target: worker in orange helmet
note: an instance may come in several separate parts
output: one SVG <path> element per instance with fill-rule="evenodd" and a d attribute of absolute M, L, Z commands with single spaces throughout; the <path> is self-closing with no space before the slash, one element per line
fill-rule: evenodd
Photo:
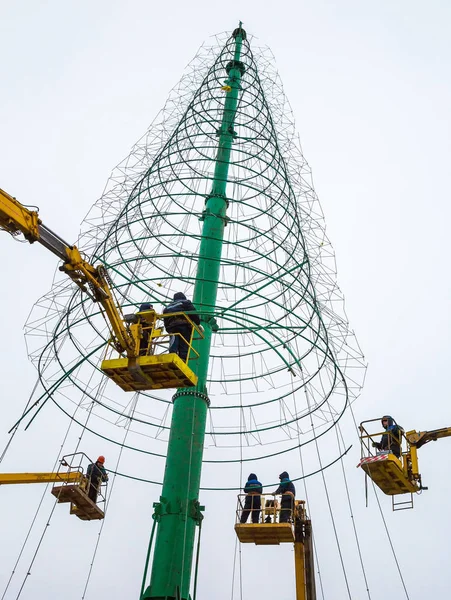
<path fill-rule="evenodd" d="M 89 465 L 87 469 L 88 485 L 88 495 L 91 500 L 96 503 L 99 490 L 101 483 L 108 481 L 108 476 L 104 467 L 105 457 L 101 455 L 98 458 L 96 462 Z"/>

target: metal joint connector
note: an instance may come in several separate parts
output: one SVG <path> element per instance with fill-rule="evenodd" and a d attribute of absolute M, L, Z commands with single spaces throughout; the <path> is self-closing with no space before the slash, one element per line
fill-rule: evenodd
<path fill-rule="evenodd" d="M 206 217 L 211 216 L 213 216 L 220 219 L 224 221 L 226 227 L 229 220 L 230 222 L 230 218 L 225 215 L 224 216 L 213 213 L 210 209 L 206 208 L 202 213 L 200 217 L 199 216 L 199 221 L 204 221 Z M 228 202 L 226 199 L 227 206 L 228 208 Z"/>
<path fill-rule="evenodd" d="M 205 510 L 205 506 L 200 505 L 199 501 L 197 500 L 192 500 L 190 503 L 189 512 L 189 516 L 195 520 L 198 526 L 204 518 L 204 516 L 201 512 Z"/>
<path fill-rule="evenodd" d="M 203 316 L 202 319 L 205 323 L 210 325 L 212 332 L 216 333 L 219 329 L 219 327 L 216 319 L 214 316 L 206 315 L 208 316 Z"/>
<path fill-rule="evenodd" d="M 231 60 L 226 66 L 226 71 L 228 75 L 232 69 L 236 69 L 240 71 L 241 76 L 243 76 L 246 70 L 243 62 L 238 60 Z"/>
<path fill-rule="evenodd" d="M 193 396 L 204 400 L 207 404 L 209 407 L 211 403 L 209 398 L 208 395 L 198 391 L 194 390 L 183 390 L 185 391 L 180 391 L 176 392 L 172 398 L 172 401 L 174 404 L 178 397 L 185 396 Z"/>
<path fill-rule="evenodd" d="M 232 36 L 232 37 L 236 39 L 239 35 L 241 37 L 243 41 L 247 39 L 247 34 L 245 30 L 241 27 L 241 23 L 240 26 L 233 31 Z"/>

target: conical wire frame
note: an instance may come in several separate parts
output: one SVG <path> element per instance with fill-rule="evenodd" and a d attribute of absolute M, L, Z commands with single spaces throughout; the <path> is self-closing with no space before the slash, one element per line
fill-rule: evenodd
<path fill-rule="evenodd" d="M 312 184 L 310 171 L 295 135 L 293 119 L 269 50 L 251 47 L 250 39 L 243 42 L 242 59 L 245 66 L 238 106 L 227 190 L 228 209 L 215 318 L 219 327 L 212 344 L 208 389 L 211 402 L 204 459 L 218 467 L 231 461 L 257 460 L 276 452 L 291 452 L 330 432 L 361 388 L 365 372 L 364 359 L 346 318 L 341 291 L 337 286 L 334 253 L 325 232 L 322 212 Z M 210 191 L 225 93 L 226 66 L 233 58 L 233 40 L 218 36 L 211 46 L 203 46 L 145 136 L 133 148 L 130 155 L 114 170 L 105 191 L 85 219 L 78 243 L 93 263 L 107 266 L 115 293 L 125 313 L 135 311 L 142 301 L 150 301 L 158 308 L 167 303 L 178 290 L 192 298 L 205 202 Z M 27 324 L 28 344 L 47 397 L 69 415 L 90 406 L 90 429 L 118 443 L 121 438 L 110 425 L 128 422 L 130 429 L 127 446 L 163 459 L 169 430 L 173 390 L 127 394 L 105 378 L 99 368 L 109 333 L 97 305 L 67 281 L 57 281 L 50 292 L 38 301 Z M 225 482 L 218 468 L 218 480 L 211 485 Z"/>

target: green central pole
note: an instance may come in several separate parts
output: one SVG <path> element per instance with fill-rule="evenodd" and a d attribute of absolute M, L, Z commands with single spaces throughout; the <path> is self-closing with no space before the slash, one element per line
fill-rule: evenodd
<path fill-rule="evenodd" d="M 235 137 L 234 124 L 242 75 L 245 69 L 240 59 L 242 42 L 247 36 L 241 26 L 232 33 L 235 40 L 234 59 L 227 64 L 227 89 L 221 125 L 218 132 L 219 142 L 211 192 L 206 201 L 193 301 L 200 315 L 205 337 L 195 343 L 199 355 L 195 369 L 198 379 L 197 388 L 178 390 L 173 399 L 174 403 L 162 493 L 159 502 L 155 504 L 155 515 L 158 525 L 151 575 L 151 581 L 142 598 L 157 600 L 188 600 L 189 594 L 196 527 L 203 517 L 198 499 L 199 493 L 207 412 L 209 401 L 206 387 L 212 335 L 215 327 L 214 314 L 215 310 L 227 206 L 226 190 L 232 144 Z"/>

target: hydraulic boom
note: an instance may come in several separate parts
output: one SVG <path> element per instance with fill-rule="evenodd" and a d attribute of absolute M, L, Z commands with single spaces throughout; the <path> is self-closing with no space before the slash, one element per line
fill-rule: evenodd
<path fill-rule="evenodd" d="M 124 316 L 120 306 L 115 300 L 109 284 L 109 276 L 103 264 L 95 267 L 83 259 L 76 245 L 70 245 L 43 224 L 35 210 L 30 210 L 0 188 L 0 228 L 15 236 L 22 233 L 30 243 L 39 242 L 64 262 L 59 269 L 64 272 L 95 302 L 100 304 L 101 310 L 110 330 L 109 348 L 121 356 L 115 357 L 109 353 L 102 362 L 101 369 L 104 373 L 125 391 L 135 391 L 168 388 L 192 387 L 196 385 L 198 378 L 188 364 L 188 360 L 199 359 L 199 353 L 192 345 L 194 339 L 199 340 L 203 339 L 204 335 L 197 325 L 184 313 L 170 314 L 185 319 L 192 329 L 190 339 L 184 339 L 185 344 L 190 348 L 185 361 L 174 353 L 164 354 L 162 348 L 169 338 L 169 334 L 164 333 L 160 323 L 163 316 L 156 313 L 153 309 Z"/>
<path fill-rule="evenodd" d="M 406 433 L 406 437 L 411 446 L 414 445 L 418 448 L 431 441 L 437 441 L 438 439 L 451 436 L 451 427 L 445 427 L 447 428 L 436 429 L 438 430 L 426 431 L 422 432 L 410 431 Z"/>
<path fill-rule="evenodd" d="M 15 236 L 21 233 L 30 243 L 39 242 L 64 262 L 59 269 L 64 272 L 86 293 L 96 302 L 101 304 L 112 332 L 112 342 L 116 350 L 120 353 L 126 353 L 129 358 L 137 357 L 137 350 L 135 340 L 125 325 L 121 310 L 115 302 L 108 281 L 108 277 L 105 267 L 101 265 L 95 267 L 83 259 L 77 247 L 69 244 L 42 223 L 37 211 L 30 210 L 6 192 L 0 189 L 0 228 Z"/>
<path fill-rule="evenodd" d="M 10 473 L 0 473 L 0 485 L 43 484 L 53 483 L 51 490 L 52 495 L 56 498 L 57 503 L 70 503 L 70 514 L 76 515 L 81 520 L 87 521 L 103 519 L 105 515 L 104 511 L 98 506 L 99 501 L 104 503 L 105 499 L 106 482 L 102 480 L 96 483 L 91 481 L 87 465 L 92 464 L 92 460 L 82 452 L 63 456 L 60 465 L 60 470 L 56 472 Z M 94 500 L 88 491 L 96 485 L 96 496 Z"/>
<path fill-rule="evenodd" d="M 0 485 L 38 483 L 54 483 L 58 482 L 73 483 L 80 483 L 83 479 L 83 473 L 78 471 L 71 471 L 66 473 L 58 472 L 19 473 L 4 473 L 0 474 Z"/>

